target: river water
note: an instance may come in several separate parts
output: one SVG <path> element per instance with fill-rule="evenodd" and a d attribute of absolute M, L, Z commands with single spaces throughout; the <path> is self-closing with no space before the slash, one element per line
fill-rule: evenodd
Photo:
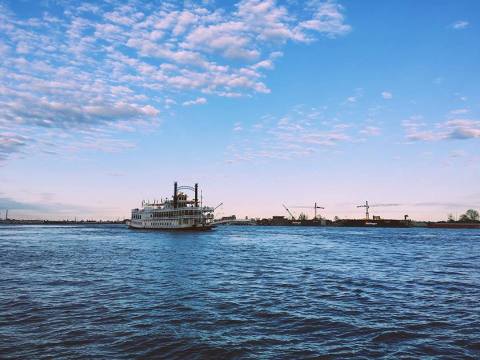
<path fill-rule="evenodd" d="M 321 228 L 230 226 L 205 233 L 181 233 L 132 231 L 121 225 L 89 226 L 0 226 L 0 358 L 128 359 L 135 358 L 243 359 L 364 358 L 388 357 L 393 359 L 407 357 L 480 358 L 480 230 Z"/>

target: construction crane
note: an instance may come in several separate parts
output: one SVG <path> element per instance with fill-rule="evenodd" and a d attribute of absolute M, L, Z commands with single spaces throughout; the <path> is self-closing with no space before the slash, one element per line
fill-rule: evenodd
<path fill-rule="evenodd" d="M 282 205 L 288 213 L 292 218 L 292 220 L 295 220 L 295 217 L 294 216 L 287 207 L 283 204 Z"/>
<path fill-rule="evenodd" d="M 325 209 L 324 207 L 318 206 L 316 202 L 315 201 L 314 207 L 313 205 L 314 213 L 314 219 L 317 219 L 317 209 Z M 312 207 L 313 206 L 293 206 L 290 208 L 298 208 L 311 209 Z"/>
<path fill-rule="evenodd" d="M 364 205 L 358 205 L 357 208 L 365 208 L 365 219 L 368 220 L 369 220 L 369 210 L 371 207 L 375 207 L 392 206 L 399 206 L 399 204 L 374 204 L 370 205 L 367 200 Z"/>

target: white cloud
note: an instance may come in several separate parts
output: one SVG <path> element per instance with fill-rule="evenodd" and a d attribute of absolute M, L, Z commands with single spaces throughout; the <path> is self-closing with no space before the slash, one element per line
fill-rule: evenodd
<path fill-rule="evenodd" d="M 464 20 L 460 20 L 451 24 L 450 27 L 456 30 L 460 30 L 465 29 L 468 27 L 469 27 L 469 22 Z"/>
<path fill-rule="evenodd" d="M 300 27 L 317 31 L 325 34 L 330 37 L 334 37 L 346 34 L 351 31 L 351 26 L 345 23 L 345 18 L 343 14 L 343 7 L 335 2 L 330 1 L 318 3 L 320 2 L 311 2 L 317 6 L 313 19 L 300 23 Z"/>
<path fill-rule="evenodd" d="M 230 145 L 227 152 L 228 162 L 266 160 L 271 159 L 286 160 L 309 156 L 321 150 L 331 149 L 342 143 L 352 141 L 353 137 L 347 132 L 350 126 L 330 121 L 331 125 L 325 125 L 317 121 L 321 117 L 316 109 L 306 109 L 302 106 L 298 106 L 282 117 L 266 116 L 248 128 L 236 122 L 234 130 L 240 133 L 234 144 Z"/>
<path fill-rule="evenodd" d="M 480 138 L 480 121 L 461 119 L 456 119 L 454 120 L 449 120 L 441 126 L 445 128 L 445 138 L 450 139 L 463 140 L 476 138 Z"/>
<path fill-rule="evenodd" d="M 281 54 L 281 50 L 287 41 L 308 43 L 320 36 L 334 37 L 348 33 L 350 26 L 346 24 L 343 7 L 333 1 L 322 2 L 312 1 L 301 12 L 289 3 L 282 5 L 274 0 L 242 0 L 233 6 L 216 8 L 210 4 L 183 3 L 172 1 L 153 6 L 145 2 L 132 0 L 123 2 L 108 1 L 97 4 L 83 4 L 79 6 L 66 2 L 44 3 L 44 14 L 26 20 L 0 4 L 0 118 L 22 136 L 27 134 L 29 128 L 38 127 L 38 131 L 58 129 L 57 133 L 82 130 L 94 133 L 103 128 L 133 131 L 136 126 L 159 123 L 160 109 L 182 103 L 186 106 L 206 103 L 206 99 L 198 96 L 205 94 L 232 98 L 271 93 L 265 81 L 266 72 L 274 69 L 275 61 Z M 179 92 L 196 100 L 182 102 L 178 100 Z M 61 18 L 52 16 L 53 11 L 63 14 Z"/>
<path fill-rule="evenodd" d="M 429 141 L 452 140 L 466 140 L 480 138 L 480 120 L 460 119 L 454 119 L 435 124 L 429 127 L 426 123 L 419 122 L 415 119 L 404 120 L 402 124 L 405 129 L 407 140 L 414 141 Z"/>
<path fill-rule="evenodd" d="M 200 97 L 193 100 L 186 101 L 181 104 L 184 106 L 201 105 L 205 104 L 207 103 L 207 99 L 203 97 Z"/>
<path fill-rule="evenodd" d="M 168 109 L 169 108 L 177 103 L 174 99 L 168 98 L 166 100 L 165 98 L 164 104 L 165 102 L 165 107 Z"/>
<path fill-rule="evenodd" d="M 239 122 L 238 122 L 234 124 L 233 132 L 234 130 L 234 132 L 238 132 L 243 130 L 242 124 Z"/>
<path fill-rule="evenodd" d="M 367 136 L 378 136 L 382 133 L 381 132 L 380 128 L 372 126 L 367 126 L 361 130 L 360 133 Z"/>
<path fill-rule="evenodd" d="M 381 94 L 382 98 L 385 99 L 391 99 L 393 98 L 393 94 L 392 93 L 387 91 L 383 91 Z"/>
<path fill-rule="evenodd" d="M 437 140 L 437 135 L 431 130 L 426 130 L 427 124 L 423 122 L 423 117 L 419 115 L 415 115 L 401 122 L 405 130 L 407 140 L 412 141 L 430 141 Z"/>
<path fill-rule="evenodd" d="M 353 104 L 355 103 L 363 97 L 364 93 L 364 92 L 363 88 L 358 88 L 354 89 L 354 94 L 348 97 L 347 98 L 343 104 Z"/>
<path fill-rule="evenodd" d="M 469 111 L 469 109 L 462 108 L 460 109 L 455 109 L 450 111 L 450 115 L 460 115 L 467 114 Z"/>
<path fill-rule="evenodd" d="M 24 136 L 18 135 L 13 133 L 5 132 L 0 132 L 0 161 L 7 159 L 11 154 L 17 153 L 28 147 L 29 144 L 34 141 Z"/>
<path fill-rule="evenodd" d="M 30 52 L 30 48 L 26 42 L 24 42 L 20 41 L 19 43 L 18 41 L 16 48 L 16 52 L 19 54 L 27 54 Z"/>

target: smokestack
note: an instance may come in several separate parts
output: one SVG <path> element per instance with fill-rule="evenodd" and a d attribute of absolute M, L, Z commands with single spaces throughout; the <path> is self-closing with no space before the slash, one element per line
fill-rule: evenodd
<path fill-rule="evenodd" d="M 195 207 L 198 207 L 198 183 L 195 183 L 194 190 L 195 191 L 194 204 Z"/>
<path fill-rule="evenodd" d="M 174 187 L 173 204 L 174 208 L 177 208 L 177 182 L 174 182 Z"/>

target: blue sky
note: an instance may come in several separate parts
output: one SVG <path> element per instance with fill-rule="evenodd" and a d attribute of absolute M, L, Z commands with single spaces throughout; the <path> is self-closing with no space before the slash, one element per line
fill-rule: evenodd
<path fill-rule="evenodd" d="M 322 204 L 326 217 L 362 217 L 362 210 L 354 207 L 368 199 L 371 203 L 395 203 L 399 206 L 379 208 L 373 213 L 386 217 L 403 217 L 404 213 L 418 219 L 443 219 L 449 213 L 458 214 L 480 205 L 480 91 L 480 3 L 476 1 L 269 1 L 245 0 L 237 2 L 205 1 L 166 2 L 144 1 L 0 1 L 0 209 L 10 208 L 11 217 L 83 218 L 123 218 L 143 200 L 170 196 L 173 181 L 189 184 L 199 181 L 209 205 L 225 202 L 218 215 L 267 216 L 284 214 L 282 203 L 292 206 Z"/>

